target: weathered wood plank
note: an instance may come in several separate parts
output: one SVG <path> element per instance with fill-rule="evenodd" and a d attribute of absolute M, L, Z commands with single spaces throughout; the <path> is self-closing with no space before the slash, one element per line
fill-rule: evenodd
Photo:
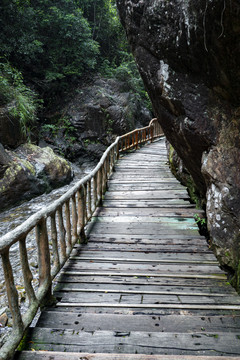
<path fill-rule="evenodd" d="M 223 332 L 240 333 L 240 316 L 214 316 L 206 317 L 183 315 L 170 315 L 162 316 L 110 314 L 82 314 L 78 312 L 68 314 L 68 313 L 53 311 L 46 311 L 35 326 L 40 327 L 55 328 L 59 329 L 63 328 L 68 329 L 83 329 L 84 331 L 105 330 L 120 331 L 124 332 L 133 331 L 164 332 L 175 332 L 177 328 L 178 333 L 190 332 Z"/>
<path fill-rule="evenodd" d="M 158 252 L 149 254 L 150 253 L 139 252 L 137 256 L 135 253 L 125 251 L 121 252 L 112 252 L 106 256 L 105 251 L 99 250 L 97 253 L 86 248 L 83 247 L 79 249 L 75 249 L 72 253 L 72 256 L 80 256 L 84 259 L 85 258 L 90 259 L 88 260 L 100 259 L 108 261 L 108 255 L 112 259 L 118 259 L 119 261 L 123 260 L 130 259 L 134 261 L 151 261 L 168 262 L 166 261 L 172 262 L 172 261 L 176 263 L 181 262 L 189 262 L 187 263 L 196 262 L 200 262 L 198 263 L 207 262 L 218 263 L 215 257 L 212 253 L 201 254 L 195 253 L 185 253 L 187 254 L 181 253 L 162 253 Z"/>
<path fill-rule="evenodd" d="M 86 332 L 82 331 L 80 333 L 76 330 L 62 329 L 30 328 L 31 342 L 29 348 L 38 350 L 38 344 L 41 344 L 42 350 L 46 350 L 51 346 L 52 351 L 67 351 L 79 352 L 88 350 L 90 352 L 100 352 L 114 353 L 117 348 L 119 353 L 140 353 L 151 354 L 153 350 L 155 354 L 179 354 L 210 355 L 213 353 L 220 355 L 238 355 L 240 351 L 240 337 L 236 334 L 217 332 L 219 333 L 189 333 L 141 332 L 125 332 L 103 331 Z"/>
<path fill-rule="evenodd" d="M 190 244 L 183 245 L 173 244 L 140 244 L 134 243 L 136 244 L 110 243 L 105 243 L 96 242 L 88 245 L 88 249 L 92 251 L 97 251 L 101 250 L 101 251 L 105 250 L 107 252 L 114 251 L 126 251 L 135 253 L 144 252 L 153 253 L 157 252 L 168 253 L 177 253 L 175 252 L 184 253 L 190 253 L 194 252 L 206 254 L 207 253 L 212 254 L 211 250 L 206 250 L 205 244 L 201 245 L 194 246 Z"/>
<path fill-rule="evenodd" d="M 207 278 L 197 280 L 197 282 L 195 278 L 171 278 L 151 277 L 153 276 L 142 278 L 144 277 L 132 276 L 126 276 L 115 274 L 96 274 L 90 273 L 84 272 L 86 273 L 79 273 L 78 275 L 73 273 L 67 274 L 62 274 L 59 280 L 60 283 L 72 283 L 91 284 L 99 284 L 99 286 L 102 284 L 116 284 L 119 288 L 119 286 L 128 285 L 135 286 L 144 284 L 147 286 L 153 286 L 157 285 L 164 289 L 163 287 L 173 287 L 178 286 L 186 288 L 187 287 L 192 287 L 200 289 L 212 289 L 212 291 L 221 292 L 228 294 L 235 293 L 231 286 L 226 283 L 225 279 L 205 279 Z"/>
<path fill-rule="evenodd" d="M 189 264 L 191 265 L 183 264 L 158 264 L 156 263 L 152 264 L 130 263 L 108 262 L 99 262 L 92 260 L 86 262 L 82 261 L 78 261 L 73 259 L 69 264 L 65 266 L 64 270 L 69 271 L 87 270 L 94 271 L 115 271 L 123 272 L 127 271 L 132 272 L 136 272 L 149 273 L 154 272 L 155 274 L 159 273 L 160 275 L 165 272 L 169 274 L 174 273 L 182 273 L 186 274 L 190 273 L 197 274 L 222 274 L 222 270 L 214 264 L 207 264 L 203 265 L 199 264 Z"/>
<path fill-rule="evenodd" d="M 132 208 L 128 209 L 128 208 L 124 209 L 120 208 L 114 208 L 105 206 L 105 207 L 100 208 L 98 212 L 97 213 L 101 212 L 101 216 L 137 216 L 135 215 L 142 216 L 149 216 L 154 217 L 152 216 L 161 217 L 175 217 L 180 218 L 184 217 L 188 218 L 189 217 L 194 218 L 194 214 L 203 215 L 203 211 L 194 209 L 192 208 L 185 208 L 180 210 L 168 208 L 160 209 L 147 207 L 149 208 Z"/>
<path fill-rule="evenodd" d="M 135 190 L 129 191 L 125 190 L 127 191 L 113 191 L 109 192 L 107 191 L 104 198 L 107 200 L 110 199 L 112 200 L 117 199 L 135 199 L 140 200 L 155 199 L 189 199 L 189 196 L 187 192 L 182 190 L 159 190 L 137 191 Z"/>
<path fill-rule="evenodd" d="M 25 351 L 17 354 L 16 360 L 77 360 L 229 360 L 229 357 L 221 356 L 201 356 L 171 355 L 145 355 L 138 354 L 140 355 L 134 354 L 102 354 L 104 353 L 98 354 L 83 353 L 82 352 L 80 356 L 79 353 L 61 352 L 57 352 L 51 351 L 51 353 L 47 353 L 44 351 L 34 351 L 30 352 Z M 240 360 L 240 357 L 231 357 L 231 360 Z"/>
<path fill-rule="evenodd" d="M 151 258 L 145 258 L 142 253 L 139 254 L 143 256 L 142 257 L 136 258 L 129 258 L 125 256 L 117 257 L 109 257 L 111 258 L 103 257 L 99 257 L 94 254 L 91 256 L 87 257 L 82 254 L 81 256 L 76 256 L 72 255 L 69 260 L 81 260 L 81 262 L 87 261 L 92 263 L 93 262 L 101 262 L 108 263 L 106 262 L 119 263 L 117 264 L 124 263 L 130 263 L 130 262 L 134 263 L 145 264 L 145 263 L 154 264 L 187 264 L 195 265 L 193 264 L 200 265 L 219 265 L 216 259 L 212 260 L 204 260 L 186 259 L 180 260 L 176 255 L 176 258 L 172 259 L 163 259 L 155 258 L 157 259 Z"/>
<path fill-rule="evenodd" d="M 167 201 L 163 199 L 156 200 L 150 199 L 152 200 L 127 200 L 125 199 L 119 200 L 108 199 L 110 200 L 105 200 L 103 204 L 103 207 L 112 207 L 123 208 L 121 207 L 128 208 L 133 208 L 137 207 L 142 208 L 146 207 L 165 208 L 173 208 L 173 207 L 177 209 L 188 208 L 194 208 L 196 207 L 192 204 L 183 199 L 168 199 Z"/>
<path fill-rule="evenodd" d="M 137 293 L 146 294 L 176 295 L 197 296 L 211 296 L 215 297 L 217 296 L 226 297 L 226 291 L 227 287 L 217 287 L 213 288 L 211 287 L 203 288 L 205 287 L 184 286 L 176 285 L 172 284 L 171 286 L 163 285 L 160 286 L 155 284 L 143 284 L 138 285 L 134 284 L 131 285 L 123 281 L 122 283 L 110 283 L 99 280 L 99 282 L 94 282 L 89 279 L 89 282 L 85 283 L 63 282 L 59 281 L 57 287 L 55 288 L 55 292 L 69 292 L 73 291 L 103 293 L 132 293 L 139 294 Z M 228 290 L 228 294 L 238 295 L 232 288 L 232 292 Z"/>

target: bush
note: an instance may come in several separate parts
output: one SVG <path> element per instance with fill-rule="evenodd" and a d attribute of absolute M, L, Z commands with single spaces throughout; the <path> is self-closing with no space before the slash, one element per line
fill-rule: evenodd
<path fill-rule="evenodd" d="M 30 89 L 24 85 L 21 73 L 12 67 L 9 63 L 5 62 L 0 62 L 0 105 L 5 105 L 9 103 L 9 111 L 10 115 L 18 119 L 20 123 L 21 131 L 24 136 L 29 139 L 31 134 L 31 130 L 30 130 L 36 119 L 36 114 L 38 106 L 40 102 L 36 97 L 35 93 Z"/>

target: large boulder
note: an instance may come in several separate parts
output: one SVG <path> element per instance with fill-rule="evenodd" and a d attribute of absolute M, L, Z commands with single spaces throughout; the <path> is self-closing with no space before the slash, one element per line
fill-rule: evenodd
<path fill-rule="evenodd" d="M 136 124 L 140 124 L 147 125 L 151 119 L 151 114 L 144 106 L 139 99 L 124 82 L 116 79 L 109 79 L 101 77 L 96 77 L 91 83 L 81 87 L 72 100 L 67 106 L 63 112 L 69 117 L 72 124 L 78 131 L 79 139 L 86 138 L 89 132 L 92 138 L 94 133 L 96 138 L 108 135 L 110 132 L 117 135 L 121 135 L 135 128 Z"/>
<path fill-rule="evenodd" d="M 5 162 L 4 172 L 0 178 L 0 202 L 1 206 L 0 210 L 16 205 L 23 201 L 28 200 L 45 192 L 49 192 L 54 188 L 62 186 L 70 182 L 72 178 L 72 172 L 69 163 L 55 154 L 51 148 L 47 147 L 42 149 L 35 145 L 31 144 L 24 144 L 15 151 L 8 151 L 7 156 L 8 162 Z"/>
<path fill-rule="evenodd" d="M 240 253 L 239 249 L 240 231 L 239 205 L 240 201 L 239 163 L 240 155 L 240 57 L 240 4 L 238 0 L 227 1 L 183 0 L 170 1 L 148 0 L 117 0 L 119 13 L 140 72 L 153 104 L 155 112 L 167 137 L 188 170 L 201 197 L 205 199 L 212 246 L 221 263 L 234 272 L 233 282 L 238 286 L 240 271 Z"/>
<path fill-rule="evenodd" d="M 90 81 L 80 85 L 69 97 L 65 105 L 59 103 L 58 110 L 54 107 L 54 112 L 47 114 L 48 124 L 45 124 L 42 129 L 42 139 L 40 143 L 42 145 L 44 141 L 56 151 L 60 151 L 68 160 L 78 163 L 84 162 L 84 158 L 99 159 L 106 147 L 112 143 L 117 135 L 121 135 L 137 127 L 148 125 L 152 117 L 152 114 L 147 107 L 143 99 L 137 94 L 133 90 L 127 82 L 114 78 L 106 78 L 96 75 Z M 131 79 L 127 79 L 129 83 Z"/>

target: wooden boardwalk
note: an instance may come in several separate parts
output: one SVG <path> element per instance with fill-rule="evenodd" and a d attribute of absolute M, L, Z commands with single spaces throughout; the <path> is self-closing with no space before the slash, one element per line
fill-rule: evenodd
<path fill-rule="evenodd" d="M 164 138 L 122 157 L 116 165 L 116 170 L 111 177 L 102 208 L 98 210 L 88 228 L 89 240 L 88 245 L 77 245 L 59 277 L 55 293 L 57 300 L 56 306 L 43 310 L 36 327 L 30 329 L 25 340 L 26 350 L 16 356 L 17 359 L 88 360 L 123 360 L 164 360 L 221 359 L 240 358 L 240 298 L 227 282 L 227 279 L 209 248 L 205 238 L 199 235 L 193 216 L 198 212 L 190 202 L 186 189 L 172 176 L 168 166 Z"/>

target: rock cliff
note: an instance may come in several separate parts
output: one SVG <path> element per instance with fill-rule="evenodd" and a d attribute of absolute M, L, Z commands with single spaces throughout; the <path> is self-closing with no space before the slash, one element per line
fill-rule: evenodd
<path fill-rule="evenodd" d="M 194 186 L 205 201 L 212 246 L 221 263 L 227 267 L 233 274 L 232 280 L 235 285 L 239 286 L 240 266 L 240 102 L 240 5 L 238 0 L 135 0 L 117 0 L 120 17 L 144 82 L 153 104 L 154 109 L 168 140 L 174 148 L 193 179 Z"/>

